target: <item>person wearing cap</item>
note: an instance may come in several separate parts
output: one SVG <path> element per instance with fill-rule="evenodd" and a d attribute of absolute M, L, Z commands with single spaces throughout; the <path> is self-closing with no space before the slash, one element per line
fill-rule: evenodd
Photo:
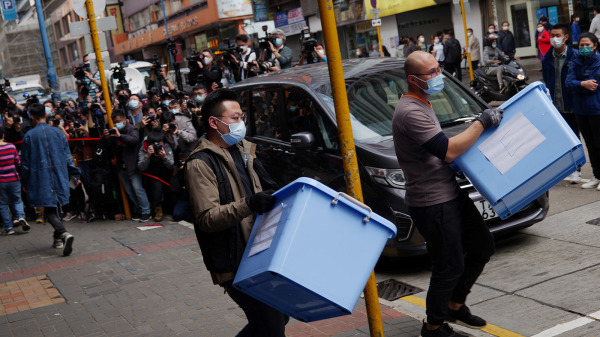
<path fill-rule="evenodd" d="M 279 65 L 279 69 L 285 69 L 291 67 L 292 57 L 292 52 L 289 47 L 285 46 L 286 38 L 285 33 L 279 29 L 275 29 L 272 34 L 275 38 L 274 43 L 268 42 L 270 50 L 272 54 L 271 59 L 276 60 Z"/>

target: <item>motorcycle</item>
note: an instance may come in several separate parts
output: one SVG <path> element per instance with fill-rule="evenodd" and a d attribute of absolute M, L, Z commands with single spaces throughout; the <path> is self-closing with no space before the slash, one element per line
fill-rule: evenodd
<path fill-rule="evenodd" d="M 526 87 L 527 85 L 528 76 L 526 70 L 512 57 L 505 56 L 498 67 L 502 67 L 503 71 L 502 79 L 506 87 L 501 92 L 498 84 L 496 75 L 487 75 L 485 71 L 488 67 L 479 68 L 474 71 L 474 78 L 470 85 L 472 91 L 473 91 L 486 102 L 488 103 L 492 101 L 505 101 Z"/>

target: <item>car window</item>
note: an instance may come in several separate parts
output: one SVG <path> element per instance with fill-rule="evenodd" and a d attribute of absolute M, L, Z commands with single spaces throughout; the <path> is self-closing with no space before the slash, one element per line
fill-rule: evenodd
<path fill-rule="evenodd" d="M 278 89 L 256 89 L 252 91 L 252 102 L 250 114 L 252 114 L 255 128 L 255 135 L 269 138 L 282 139 L 281 121 L 280 116 L 279 94 L 280 94 Z"/>
<path fill-rule="evenodd" d="M 323 119 L 323 114 L 322 110 L 312 97 L 303 90 L 288 87 L 283 91 L 286 99 L 286 113 L 287 123 L 290 135 L 301 132 L 311 132 L 316 138 L 319 144 L 321 144 L 326 148 L 334 151 L 339 149 L 337 138 L 337 130 L 330 122 Z"/>
<path fill-rule="evenodd" d="M 348 89 L 348 99 L 354 136 L 357 141 L 378 137 L 392 136 L 392 120 L 395 108 L 401 95 L 407 91 L 408 87 L 405 74 L 402 70 L 391 70 L 384 72 L 372 73 L 354 82 Z M 465 118 L 473 118 L 486 107 L 482 104 L 467 90 L 444 75 L 440 75 L 444 77 L 445 88 L 440 92 L 430 96 L 430 101 L 439 121 L 442 125 L 459 121 Z M 334 114 L 333 100 L 329 88 L 320 88 L 321 98 L 330 106 L 329 112 Z"/>

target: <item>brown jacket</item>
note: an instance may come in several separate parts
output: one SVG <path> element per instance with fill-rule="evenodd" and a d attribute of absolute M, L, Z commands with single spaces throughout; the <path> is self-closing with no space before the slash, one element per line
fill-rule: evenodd
<path fill-rule="evenodd" d="M 189 198 L 190 204 L 194 217 L 194 223 L 197 236 L 204 255 L 213 254 L 215 249 L 203 244 L 204 238 L 212 237 L 209 241 L 214 240 L 223 240 L 222 245 L 231 245 L 231 238 L 224 239 L 231 231 L 233 226 L 239 226 L 243 247 L 236 247 L 243 251 L 248 240 L 255 218 L 246 201 L 245 191 L 232 158 L 228 150 L 217 145 L 205 138 L 201 138 L 196 147 L 191 153 L 190 157 L 195 153 L 201 151 L 214 153 L 225 169 L 231 188 L 234 201 L 221 206 L 217 176 L 205 161 L 198 159 L 186 162 L 185 183 Z M 243 153 L 248 155 L 247 172 L 252 184 L 254 193 L 262 191 L 260 180 L 254 168 L 255 151 L 256 145 L 244 140 L 236 145 Z M 211 274 L 214 284 L 222 284 L 233 279 L 238 266 L 234 264 L 234 271 L 221 272 L 210 267 L 209 256 L 204 256 L 204 260 Z"/>

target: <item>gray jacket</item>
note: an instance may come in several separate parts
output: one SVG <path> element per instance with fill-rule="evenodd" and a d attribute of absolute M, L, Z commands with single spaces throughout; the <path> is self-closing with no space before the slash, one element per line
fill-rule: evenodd
<path fill-rule="evenodd" d="M 178 133 L 174 135 L 166 135 L 167 140 L 170 144 L 174 144 L 173 150 L 179 149 L 181 155 L 185 157 L 189 155 L 191 151 L 195 148 L 198 140 L 198 136 L 197 135 L 190 116 L 186 114 L 179 113 L 175 115 Z"/>
<path fill-rule="evenodd" d="M 141 146 L 138 153 L 138 169 L 141 171 L 147 171 L 151 163 L 159 162 L 163 164 L 165 168 L 169 170 L 173 170 L 174 166 L 174 159 L 173 152 L 169 144 L 163 142 L 164 149 L 166 153 L 166 158 L 161 158 L 157 156 L 153 156 L 149 157 L 146 156 L 147 152 L 144 146 Z M 156 165 L 153 169 L 160 169 Z M 152 146 L 152 144 L 147 144 L 147 146 Z"/>
<path fill-rule="evenodd" d="M 490 48 L 486 46 L 483 51 L 483 58 L 482 60 L 483 66 L 488 66 L 492 67 L 500 65 L 497 63 L 493 63 L 494 60 L 501 60 L 500 56 L 500 52 L 498 48 L 490 49 Z"/>
<path fill-rule="evenodd" d="M 472 35 L 469 39 L 469 47 L 472 61 L 478 61 L 481 59 L 480 44 L 480 43 L 477 37 L 473 36 Z"/>

